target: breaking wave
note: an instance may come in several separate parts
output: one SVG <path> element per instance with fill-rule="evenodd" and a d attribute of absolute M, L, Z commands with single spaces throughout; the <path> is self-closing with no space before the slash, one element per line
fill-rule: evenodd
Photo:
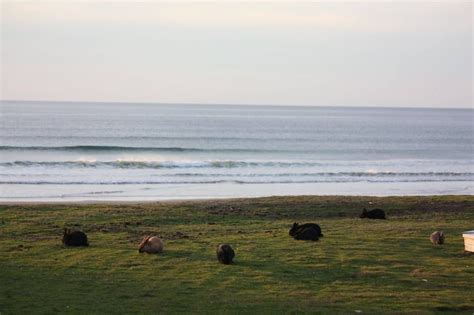
<path fill-rule="evenodd" d="M 445 179 L 441 180 L 436 178 L 430 179 L 391 179 L 377 179 L 379 180 L 366 179 L 348 178 L 344 179 L 323 178 L 319 179 L 313 179 L 309 180 L 299 179 L 275 180 L 233 180 L 229 179 L 223 180 L 198 180 L 194 181 L 190 180 L 180 181 L 167 180 L 159 181 L 152 181 L 146 180 L 142 181 L 138 180 L 110 181 L 0 181 L 0 184 L 21 185 L 157 185 L 186 184 L 269 184 L 296 184 L 319 183 L 345 183 L 368 182 L 386 183 L 395 182 L 444 182 L 455 181 L 457 182 L 472 181 L 468 179 Z"/>
<path fill-rule="evenodd" d="M 222 160 L 210 161 L 165 161 L 161 162 L 149 161 L 130 161 L 126 160 L 106 161 L 89 161 L 79 160 L 77 161 L 17 161 L 0 163 L 0 166 L 10 167 L 14 166 L 25 167 L 66 167 L 95 168 L 99 168 L 103 167 L 108 168 L 150 169 L 157 169 L 192 168 L 230 168 L 253 167 L 289 167 L 322 166 L 327 163 L 311 162 L 294 162 L 272 161 L 263 162 L 241 161 Z"/>

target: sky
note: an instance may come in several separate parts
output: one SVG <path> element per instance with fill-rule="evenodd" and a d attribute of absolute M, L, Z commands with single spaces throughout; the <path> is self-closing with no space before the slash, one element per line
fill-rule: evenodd
<path fill-rule="evenodd" d="M 15 1 L 1 0 L 1 100 L 31 100 L 178 103 L 336 106 L 435 107 L 473 107 L 473 32 L 472 28 L 473 6 L 471 1 L 359 1 L 295 2 L 277 1 L 244 2 L 224 1 L 215 2 L 61 1 Z"/>

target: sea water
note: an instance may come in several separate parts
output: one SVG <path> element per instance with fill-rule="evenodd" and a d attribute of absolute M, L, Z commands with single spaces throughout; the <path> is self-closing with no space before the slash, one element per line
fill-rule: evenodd
<path fill-rule="evenodd" d="M 427 109 L 324 107 L 157 104 L 56 102 L 21 102 L 3 101 L 1 105 L 0 148 L 0 201 L 145 200 L 265 196 L 278 195 L 406 195 L 473 194 L 473 109 Z"/>

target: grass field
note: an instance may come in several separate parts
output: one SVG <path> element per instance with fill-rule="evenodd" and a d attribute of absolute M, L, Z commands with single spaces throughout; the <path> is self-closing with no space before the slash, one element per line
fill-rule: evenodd
<path fill-rule="evenodd" d="M 164 203 L 0 205 L 0 314 L 63 313 L 172 313 L 181 312 L 204 313 L 361 313 L 474 313 L 474 256 L 463 252 L 462 231 L 474 229 L 474 196 L 410 197 L 330 197 L 305 196 Z M 293 222 L 316 222 L 321 226 L 325 236 L 317 242 L 293 240 L 287 232 Z M 87 232 L 90 244 L 89 248 L 64 248 L 61 242 L 62 230 L 65 226 Z M 139 254 L 136 247 L 145 234 L 155 234 L 164 238 L 165 252 L 159 255 Z M 220 241 L 230 243 L 236 251 L 235 265 L 221 265 L 216 261 L 215 248 Z M 363 207 L 385 209 L 389 220 L 365 220 L 357 218 Z M 428 236 L 435 230 L 445 230 L 447 244 L 433 247 Z"/>

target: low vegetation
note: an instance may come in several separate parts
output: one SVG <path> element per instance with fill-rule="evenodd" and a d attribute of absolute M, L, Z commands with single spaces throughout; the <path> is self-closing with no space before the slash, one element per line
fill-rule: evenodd
<path fill-rule="evenodd" d="M 133 313 L 182 312 L 205 313 L 237 312 L 294 313 L 300 312 L 323 313 L 425 313 L 474 312 L 474 256 L 463 251 L 462 231 L 474 229 L 474 196 L 410 197 L 303 197 L 289 197 L 159 203 L 90 204 L 38 204 L 0 205 L 0 314 L 63 313 Z M 296 241 L 287 232 L 294 222 L 320 224 L 324 236 L 317 241 Z M 90 247 L 65 248 L 61 242 L 64 228 L 85 231 Z M 138 254 L 138 246 L 144 235 L 157 235 L 164 240 L 164 252 L 160 254 Z M 230 244 L 235 252 L 234 265 L 220 264 L 216 258 L 216 246 L 221 243 Z M 384 209 L 388 220 L 359 219 L 363 207 Z M 442 229 L 446 234 L 445 244 L 437 246 L 430 243 L 430 233 Z"/>

